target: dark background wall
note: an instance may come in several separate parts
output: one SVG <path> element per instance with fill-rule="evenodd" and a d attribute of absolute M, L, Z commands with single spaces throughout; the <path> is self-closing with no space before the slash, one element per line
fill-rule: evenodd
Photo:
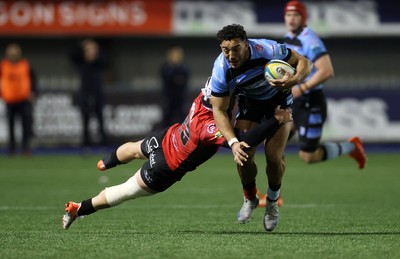
<path fill-rule="evenodd" d="M 165 57 L 165 50 L 171 45 L 175 44 L 182 45 L 185 50 L 186 61 L 191 68 L 192 72 L 191 89 L 198 89 L 202 87 L 205 81 L 210 74 L 214 60 L 221 51 L 214 37 L 134 37 L 130 38 L 121 37 L 119 38 L 97 38 L 105 49 L 110 59 L 110 67 L 106 76 L 107 90 L 112 91 L 144 91 L 159 90 L 159 83 L 158 70 Z M 325 38 L 324 40 L 332 59 L 336 74 L 335 78 L 329 82 L 328 86 L 343 88 L 400 88 L 400 76 L 396 65 L 400 56 L 400 37 L 380 37 L 336 38 Z M 78 43 L 83 38 L 0 38 L 0 58 L 4 55 L 5 45 L 11 42 L 18 42 L 22 45 L 25 56 L 29 58 L 37 73 L 40 89 L 68 90 L 76 88 L 78 83 L 75 72 L 68 60 L 67 55 L 68 49 Z"/>

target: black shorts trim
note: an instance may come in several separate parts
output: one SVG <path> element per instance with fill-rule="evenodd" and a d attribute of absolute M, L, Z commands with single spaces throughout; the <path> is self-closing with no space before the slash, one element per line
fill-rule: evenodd
<path fill-rule="evenodd" d="M 323 52 L 319 53 L 315 58 L 314 56 L 314 60 L 312 60 L 313 63 L 318 59 L 323 56 L 326 55 L 328 55 L 328 52 Z"/>
<path fill-rule="evenodd" d="M 293 51 L 289 48 L 287 48 L 288 52 L 288 55 L 282 60 L 286 62 L 291 58 L 292 52 Z"/>
<path fill-rule="evenodd" d="M 212 96 L 219 97 L 223 97 L 231 95 L 230 94 L 230 92 L 228 91 L 221 93 L 217 93 L 212 91 L 211 94 Z"/>

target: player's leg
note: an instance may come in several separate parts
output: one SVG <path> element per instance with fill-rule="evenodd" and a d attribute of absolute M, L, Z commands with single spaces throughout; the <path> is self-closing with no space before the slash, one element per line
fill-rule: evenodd
<path fill-rule="evenodd" d="M 101 137 L 100 142 L 101 145 L 106 146 L 108 145 L 108 137 L 105 130 L 104 115 L 103 109 L 104 107 L 104 98 L 102 94 L 100 94 L 95 97 L 94 96 L 95 108 L 95 112 L 96 118 L 98 122 L 98 126 L 100 137 Z"/>
<path fill-rule="evenodd" d="M 244 201 L 242 206 L 238 213 L 237 218 L 239 223 L 245 223 L 251 220 L 253 211 L 258 205 L 259 200 L 257 196 L 256 180 L 257 172 L 257 166 L 254 157 L 255 152 L 257 148 L 253 148 L 247 151 L 249 156 L 246 162 L 243 163 L 243 166 L 237 165 L 237 169 L 242 185 L 244 196 Z M 245 120 L 239 120 L 235 122 L 235 127 L 242 131 L 246 131 L 251 128 L 256 126 L 258 124 L 253 122 Z"/>
<path fill-rule="evenodd" d="M 30 140 L 32 136 L 32 126 L 33 122 L 32 113 L 32 106 L 30 102 L 29 101 L 25 101 L 20 104 L 20 105 L 22 128 L 22 142 L 23 154 L 26 155 L 30 155 Z"/>
<path fill-rule="evenodd" d="M 263 193 L 259 190 L 257 188 L 257 195 L 259 199 L 258 209 L 259 208 L 264 208 L 266 207 L 267 199 L 266 201 L 267 195 Z M 282 194 L 280 191 L 280 196 L 279 196 L 277 201 L 278 207 L 283 207 L 284 203 L 282 196 Z"/>
<path fill-rule="evenodd" d="M 317 91 L 321 94 L 316 92 L 304 95 L 295 100 L 293 107 L 293 112 L 294 124 L 296 127 L 299 137 L 299 147 L 300 149 L 298 154 L 300 159 L 307 163 L 315 163 L 323 160 L 324 150 L 319 144 L 322 134 L 322 129 L 326 116 L 327 108 L 325 99 L 321 91 Z"/>
<path fill-rule="evenodd" d="M 276 106 L 281 104 L 268 101 L 261 101 L 252 99 L 241 95 L 238 102 L 238 112 L 236 119 L 235 127 L 242 131 L 246 131 L 257 126 L 262 121 L 264 117 L 269 118 L 274 116 Z M 255 148 L 249 152 L 249 157 L 247 161 L 242 167 L 238 166 L 238 172 L 241 179 L 244 195 L 244 203 L 238 215 L 238 221 L 242 223 L 248 222 L 251 219 L 253 210 L 259 205 L 259 198 L 257 195 L 256 180 L 257 170 L 257 166 L 254 158 Z"/>
<path fill-rule="evenodd" d="M 278 204 L 277 202 L 280 194 L 280 190 L 283 176 L 286 168 L 285 163 L 283 158 L 286 145 L 287 141 L 290 131 L 290 124 L 283 124 L 273 137 L 266 143 L 265 148 L 265 153 L 267 164 L 266 172 L 268 180 L 267 198 L 266 205 L 266 211 L 264 217 L 264 226 L 267 231 L 271 231 L 275 228 L 278 223 Z"/>
<path fill-rule="evenodd" d="M 147 137 L 142 141 L 125 143 L 116 150 L 115 156 L 123 162 L 128 162 L 135 158 L 140 158 L 154 156 L 152 161 L 147 160 L 136 174 L 123 184 L 107 188 L 101 192 L 97 196 L 79 203 L 72 202 L 66 203 L 66 213 L 63 217 L 63 227 L 66 229 L 71 225 L 73 221 L 82 216 L 96 212 L 97 210 L 116 206 L 125 201 L 145 196 L 149 196 L 159 192 L 163 192 L 185 175 L 183 174 L 178 175 L 172 172 L 169 167 L 164 156 L 163 149 L 161 143 L 168 129 L 164 129 L 153 133 Z"/>
<path fill-rule="evenodd" d="M 15 123 L 16 111 L 15 104 L 7 104 L 7 112 L 8 132 L 8 149 L 9 155 L 13 155 L 16 153 L 16 149 L 15 130 Z"/>
<path fill-rule="evenodd" d="M 89 105 L 87 100 L 82 100 L 85 99 L 85 98 L 81 96 L 80 105 L 81 116 L 82 124 L 82 134 L 81 147 L 84 148 L 89 147 L 91 144 L 91 140 L 89 134 L 89 130 L 90 110 L 90 105 Z"/>
<path fill-rule="evenodd" d="M 94 197 L 92 203 L 95 210 L 116 206 L 128 200 L 151 195 L 157 193 L 157 191 L 150 189 L 143 180 L 140 171 L 142 170 L 138 170 L 134 176 L 130 178 L 124 183 L 119 185 L 106 188 L 101 192 L 98 196 Z"/>
<path fill-rule="evenodd" d="M 352 158 L 357 162 L 360 169 L 363 169 L 367 161 L 367 158 L 364 150 L 363 145 L 359 137 L 351 137 L 348 141 L 336 142 L 327 142 L 318 144 L 319 140 L 314 138 L 310 139 L 305 136 L 303 137 L 299 137 L 300 146 L 299 157 L 301 159 L 305 162 L 309 164 L 317 163 L 325 161 L 332 160 L 344 155 L 348 155 Z"/>
<path fill-rule="evenodd" d="M 299 150 L 299 157 L 304 161 L 309 164 L 332 160 L 344 155 L 348 155 L 352 158 L 357 162 L 360 169 L 363 169 L 367 161 L 367 158 L 360 138 L 355 136 L 351 138 L 347 141 L 337 142 L 326 142 L 319 145 L 315 151 L 303 150 Z"/>
<path fill-rule="evenodd" d="M 128 200 L 152 195 L 158 192 L 150 189 L 144 182 L 142 178 L 139 169 L 138 172 L 124 183 L 114 186 L 106 188 L 102 191 L 96 196 L 78 203 L 70 201 L 66 205 L 65 214 L 62 219 L 63 223 L 63 228 L 68 229 L 73 222 L 80 217 L 86 216 L 96 212 L 99 210 L 108 208 L 116 206 Z"/>
<path fill-rule="evenodd" d="M 106 155 L 103 159 L 99 161 L 97 166 L 99 170 L 105 171 L 104 170 L 112 168 L 120 164 L 124 164 L 129 162 L 135 159 L 146 159 L 147 157 L 142 153 L 141 146 L 143 140 L 135 142 L 129 142 L 125 143 L 109 154 Z"/>
<path fill-rule="evenodd" d="M 322 136 L 323 125 L 326 119 L 327 108 L 325 99 L 321 91 L 310 94 L 301 100 L 301 105 L 295 105 L 294 110 L 295 122 L 297 126 L 299 134 L 299 145 L 300 149 L 298 154 L 300 159 L 309 164 L 316 163 L 329 159 L 332 159 L 339 156 L 340 146 L 336 144 L 332 143 L 320 144 L 320 140 Z"/>
<path fill-rule="evenodd" d="M 353 137 L 347 141 L 339 142 L 332 142 L 320 143 L 324 123 L 325 123 L 327 111 L 326 99 L 322 91 L 316 91 L 311 93 L 307 98 L 303 100 L 302 105 L 295 106 L 294 111 L 294 116 L 295 122 L 299 131 L 299 143 L 300 147 L 299 156 L 303 161 L 310 164 L 335 159 L 344 155 L 349 155 L 358 162 L 359 168 L 363 168 L 366 162 L 366 156 L 361 141 L 358 137 Z"/>

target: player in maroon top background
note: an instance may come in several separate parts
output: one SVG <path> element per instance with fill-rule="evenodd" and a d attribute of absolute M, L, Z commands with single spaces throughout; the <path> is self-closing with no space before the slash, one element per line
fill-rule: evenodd
<path fill-rule="evenodd" d="M 106 188 L 95 197 L 85 200 L 80 203 L 70 202 L 66 204 L 65 214 L 63 218 L 63 228 L 67 230 L 74 220 L 82 216 L 92 214 L 98 210 L 115 206 L 127 200 L 152 195 L 167 189 L 182 178 L 186 173 L 195 169 L 214 155 L 221 146 L 230 147 L 216 126 L 213 117 L 212 111 L 207 104 L 207 101 L 201 92 L 194 101 L 184 122 L 180 124 L 175 124 L 168 128 L 156 131 L 142 140 L 135 142 L 127 142 L 98 162 L 98 169 L 103 171 L 121 164 L 127 163 L 135 159 L 148 159 L 141 168 L 130 178 L 124 183 Z M 292 121 L 291 109 L 282 109 L 278 106 L 275 111 L 275 116 L 245 133 L 241 132 L 236 133 L 241 145 L 245 148 L 254 147 L 265 139 L 269 139 L 279 128 L 281 124 Z"/>

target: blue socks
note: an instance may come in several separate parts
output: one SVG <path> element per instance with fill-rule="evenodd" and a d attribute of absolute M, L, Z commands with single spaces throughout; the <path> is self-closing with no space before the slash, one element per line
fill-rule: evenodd
<path fill-rule="evenodd" d="M 324 160 L 330 160 L 340 156 L 343 155 L 351 153 L 355 148 L 355 147 L 354 143 L 348 142 L 328 142 L 321 145 L 321 146 L 325 151 L 325 155 Z"/>

